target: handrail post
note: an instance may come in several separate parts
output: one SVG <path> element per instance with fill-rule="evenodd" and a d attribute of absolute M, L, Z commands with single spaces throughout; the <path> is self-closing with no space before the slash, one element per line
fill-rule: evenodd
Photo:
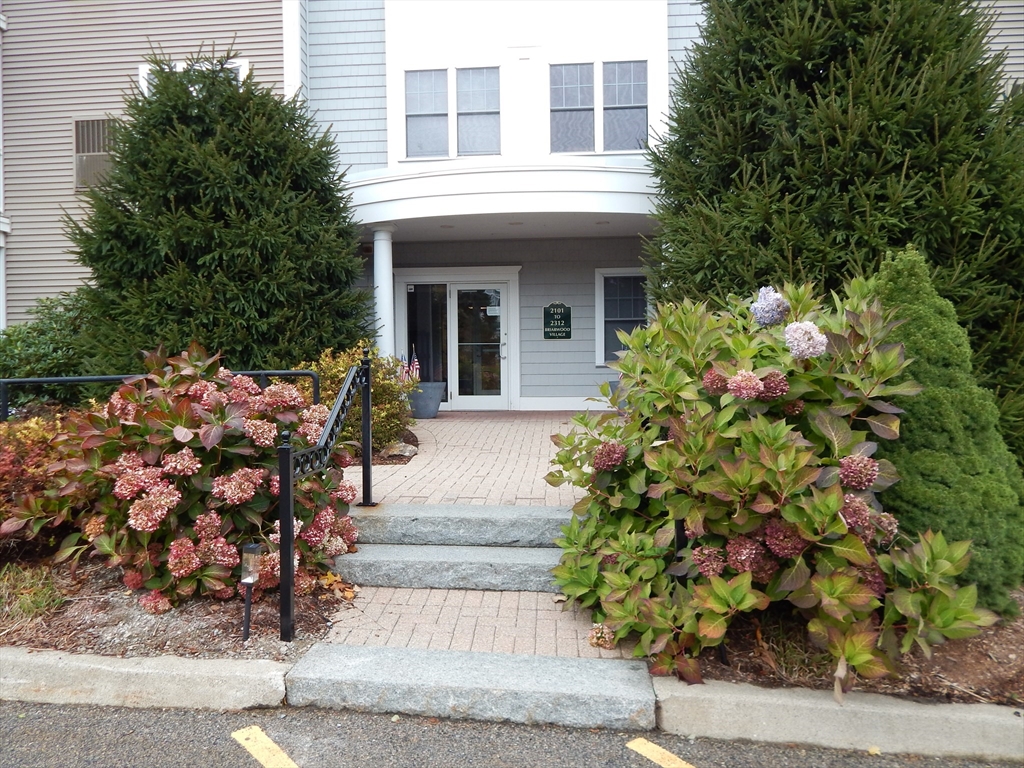
<path fill-rule="evenodd" d="M 312 392 L 313 404 L 316 405 L 320 404 L 321 399 L 320 388 L 320 376 L 314 372 L 311 377 L 312 387 Z"/>
<path fill-rule="evenodd" d="M 367 347 L 364 351 L 362 362 L 362 389 L 361 393 L 362 419 L 362 475 L 363 499 L 359 506 L 376 506 L 372 499 L 372 431 L 371 370 L 370 351 Z"/>
<path fill-rule="evenodd" d="M 280 639 L 284 642 L 292 642 L 294 635 L 294 487 L 295 483 L 294 472 L 293 449 L 290 443 L 290 433 L 286 431 L 282 435 L 282 443 L 278 448 L 279 468 L 280 562 Z"/>

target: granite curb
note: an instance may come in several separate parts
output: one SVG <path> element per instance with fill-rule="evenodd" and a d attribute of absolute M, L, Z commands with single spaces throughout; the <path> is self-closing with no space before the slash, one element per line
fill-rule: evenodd
<path fill-rule="evenodd" d="M 867 750 L 875 748 L 884 753 L 907 753 L 943 757 L 961 757 L 1024 762 L 1024 708 L 979 704 L 937 704 L 913 702 L 875 694 L 851 693 L 840 707 L 827 692 L 798 689 L 769 689 L 712 681 L 702 686 L 689 686 L 669 678 L 650 678 L 659 730 L 688 737 L 818 745 L 829 748 Z M 41 703 L 154 708 L 233 710 L 281 706 L 302 699 L 297 671 L 304 675 L 302 685 L 315 686 L 310 670 L 323 660 L 325 643 L 316 644 L 295 664 L 257 660 L 203 660 L 166 656 L 127 659 L 0 646 L 0 699 Z M 512 719 L 499 712 L 487 719 Z M 638 720 L 634 727 L 645 728 L 650 724 Z"/>

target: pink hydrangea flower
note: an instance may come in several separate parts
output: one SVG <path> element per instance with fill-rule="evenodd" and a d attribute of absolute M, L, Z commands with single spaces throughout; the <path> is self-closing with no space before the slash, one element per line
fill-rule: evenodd
<path fill-rule="evenodd" d="M 124 500 L 135 498 L 140 491 L 157 487 L 162 481 L 163 470 L 159 467 L 141 467 L 127 470 L 115 482 L 113 493 L 117 498 Z"/>
<path fill-rule="evenodd" d="M 808 545 L 807 541 L 803 539 L 796 527 L 777 518 L 771 518 L 765 526 L 764 535 L 765 545 L 778 557 L 785 559 L 794 558 L 801 554 Z"/>
<path fill-rule="evenodd" d="M 181 451 L 174 453 L 168 453 L 163 456 L 162 465 L 166 472 L 173 475 L 184 476 L 190 476 L 199 472 L 202 467 L 201 461 L 197 458 L 189 447 L 185 447 Z"/>
<path fill-rule="evenodd" d="M 245 419 L 243 425 L 243 429 L 245 433 L 257 446 L 264 447 L 271 447 L 275 445 L 278 435 L 277 429 L 276 425 L 269 421 Z"/>
<path fill-rule="evenodd" d="M 138 406 L 134 403 L 125 399 L 119 392 L 115 392 L 110 397 L 108 403 L 108 415 L 113 416 L 124 422 L 134 422 L 138 411 Z"/>
<path fill-rule="evenodd" d="M 852 454 L 840 459 L 839 474 L 840 482 L 844 487 L 856 490 L 867 490 L 873 485 L 878 476 L 879 470 L 879 465 L 877 461 L 869 457 L 858 454 Z"/>
<path fill-rule="evenodd" d="M 168 567 L 173 576 L 178 579 L 184 578 L 197 570 L 203 565 L 197 553 L 195 546 L 189 538 L 180 538 L 171 543 L 168 559 Z"/>
<path fill-rule="evenodd" d="M 224 476 L 214 479 L 212 493 L 215 497 L 224 499 L 228 504 L 242 504 L 252 499 L 262 482 L 264 470 L 257 468 L 241 468 L 227 476 Z"/>
<path fill-rule="evenodd" d="M 868 525 L 870 521 L 872 512 L 871 508 L 866 501 L 857 495 L 848 493 L 844 495 L 844 504 L 840 511 L 841 516 L 849 529 L 858 528 L 862 528 Z"/>
<path fill-rule="evenodd" d="M 214 564 L 233 568 L 239 564 L 240 556 L 237 548 L 227 543 L 223 536 L 202 540 L 196 549 L 196 553 L 203 564 Z"/>
<path fill-rule="evenodd" d="M 299 408 L 305 406 L 305 401 L 298 389 L 291 384 L 274 384 L 269 386 L 258 396 L 253 399 L 258 400 L 260 409 L 269 411 L 283 409 Z"/>
<path fill-rule="evenodd" d="M 139 598 L 139 605 L 147 612 L 153 614 L 161 614 L 166 613 L 172 609 L 170 601 L 158 590 L 154 590 Z"/>
<path fill-rule="evenodd" d="M 133 502 L 129 510 L 128 526 L 141 532 L 151 532 L 157 530 L 162 521 L 170 511 L 180 502 L 182 497 L 181 493 L 168 482 L 164 480 L 149 489 L 143 497 Z"/>
<path fill-rule="evenodd" d="M 720 575 L 724 569 L 725 563 L 722 550 L 720 548 L 709 546 L 695 547 L 692 553 L 692 558 L 702 576 L 707 578 Z"/>
<path fill-rule="evenodd" d="M 137 590 L 143 588 L 144 580 L 142 575 L 139 571 L 133 570 L 127 570 L 124 574 L 122 581 L 126 587 L 132 590 Z"/>
<path fill-rule="evenodd" d="M 752 371 L 741 370 L 728 379 L 728 392 L 738 398 L 746 400 L 752 400 L 757 398 L 763 392 L 764 386 L 760 378 Z"/>
<path fill-rule="evenodd" d="M 604 442 L 596 449 L 593 461 L 593 469 L 600 471 L 611 470 L 623 463 L 627 452 L 625 446 L 614 442 Z"/>
<path fill-rule="evenodd" d="M 788 393 L 789 389 L 789 384 L 784 373 L 780 371 L 773 370 L 768 372 L 762 380 L 763 389 L 756 399 L 767 402 L 781 397 Z"/>
<path fill-rule="evenodd" d="M 342 480 L 337 487 L 330 495 L 332 499 L 339 501 L 347 505 L 351 504 L 357 498 L 358 490 L 354 483 L 346 480 Z"/>
<path fill-rule="evenodd" d="M 705 390 L 709 395 L 716 396 L 724 394 L 728 391 L 728 379 L 712 368 L 703 375 L 702 382 Z"/>
<path fill-rule="evenodd" d="M 270 493 L 274 496 L 279 496 L 280 492 L 280 475 L 274 475 L 270 477 L 269 485 Z"/>
<path fill-rule="evenodd" d="M 220 535 L 222 527 L 222 519 L 220 515 L 211 511 L 198 517 L 195 522 L 193 528 L 196 534 L 201 540 L 212 539 L 216 538 Z"/>
<path fill-rule="evenodd" d="M 261 394 L 262 391 L 258 383 L 250 377 L 245 375 L 234 375 L 230 380 L 231 387 L 235 390 L 246 394 L 252 396 Z"/>

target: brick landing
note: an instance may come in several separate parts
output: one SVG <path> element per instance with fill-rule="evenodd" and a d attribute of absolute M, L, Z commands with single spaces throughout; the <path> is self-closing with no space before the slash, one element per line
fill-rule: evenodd
<path fill-rule="evenodd" d="M 357 595 L 352 607 L 337 612 L 332 618 L 333 626 L 326 641 L 345 645 L 491 652 L 579 658 L 632 659 L 633 643 L 621 643 L 614 651 L 590 647 L 587 638 L 591 628 L 590 611 L 573 607 L 563 610 L 564 603 L 555 601 L 556 594 L 528 592 L 363 587 Z"/>

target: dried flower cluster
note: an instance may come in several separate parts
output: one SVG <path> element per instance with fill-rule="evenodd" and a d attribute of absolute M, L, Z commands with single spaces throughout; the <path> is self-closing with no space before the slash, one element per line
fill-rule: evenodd
<path fill-rule="evenodd" d="M 600 471 L 611 470 L 621 465 L 626 455 L 626 446 L 613 442 L 605 442 L 600 445 L 595 452 L 593 460 L 593 465 L 594 469 Z"/>
<path fill-rule="evenodd" d="M 786 328 L 784 334 L 786 344 L 794 360 L 805 360 L 818 357 L 825 353 L 827 346 L 827 338 L 814 323 L 805 321 L 791 323 Z"/>
<path fill-rule="evenodd" d="M 765 328 L 770 327 L 783 323 L 790 310 L 790 303 L 772 287 L 761 287 L 758 293 L 758 297 L 751 307 L 751 312 L 758 323 Z"/>

